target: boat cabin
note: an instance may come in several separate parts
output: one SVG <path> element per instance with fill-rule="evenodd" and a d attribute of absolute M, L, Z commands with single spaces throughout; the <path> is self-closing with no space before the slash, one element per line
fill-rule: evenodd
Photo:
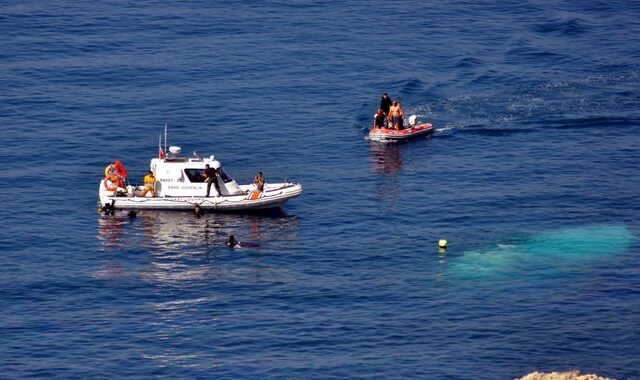
<path fill-rule="evenodd" d="M 204 175 L 207 163 L 213 168 L 218 167 L 218 174 L 217 181 L 223 196 L 235 195 L 239 195 L 244 193 L 233 178 L 226 173 L 219 162 L 212 155 L 208 157 L 198 157 L 194 152 L 195 157 L 185 157 L 180 155 L 181 149 L 178 147 L 169 147 L 169 154 L 164 158 L 152 158 L 149 169 L 153 172 L 156 179 L 156 197 L 163 197 L 167 196 L 176 197 L 206 196 L 207 185 Z M 215 186 L 211 185 L 210 196 L 217 196 Z"/>

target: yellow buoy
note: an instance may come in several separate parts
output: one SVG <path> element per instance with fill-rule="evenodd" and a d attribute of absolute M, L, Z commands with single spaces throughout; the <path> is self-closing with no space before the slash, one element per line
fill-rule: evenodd
<path fill-rule="evenodd" d="M 439 248 L 443 248 L 444 249 L 446 248 L 448 243 L 447 240 L 443 239 L 440 239 L 438 244 Z"/>

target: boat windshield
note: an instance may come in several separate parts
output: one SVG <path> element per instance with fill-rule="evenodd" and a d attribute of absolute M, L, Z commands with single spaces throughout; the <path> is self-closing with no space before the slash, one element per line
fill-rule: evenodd
<path fill-rule="evenodd" d="M 227 183 L 232 181 L 233 179 L 221 168 L 220 167 L 219 172 L 220 176 L 224 183 Z"/>
<path fill-rule="evenodd" d="M 206 170 L 202 169 L 185 169 L 184 171 L 186 175 L 191 183 L 200 183 L 205 182 L 204 171 Z M 233 180 L 222 168 L 218 169 L 220 176 L 224 183 L 231 182 Z"/>
<path fill-rule="evenodd" d="M 188 178 L 191 183 L 201 183 L 205 181 L 204 174 L 204 169 L 185 169 L 184 171 Z"/>

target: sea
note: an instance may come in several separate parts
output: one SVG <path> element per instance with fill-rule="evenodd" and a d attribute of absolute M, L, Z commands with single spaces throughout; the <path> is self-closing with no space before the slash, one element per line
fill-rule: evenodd
<path fill-rule="evenodd" d="M 640 2 L 601 0 L 448 1 L 220 0 L 157 1 L 3 0 L 0 11 L 0 379 L 515 379 L 534 371 L 580 371 L 618 379 L 640 379 Z M 141 183 L 167 127 L 167 145 L 181 147 L 184 155 L 214 155 L 238 183 L 249 183 L 257 171 L 263 171 L 267 182 L 301 182 L 303 195 L 270 212 L 195 215 L 190 211 L 139 211 L 134 218 L 122 209 L 109 216 L 99 212 L 97 192 L 106 166 L 117 158 L 127 167 L 131 183 Z M 402 143 L 379 143 L 366 139 L 383 92 L 400 101 L 406 114 L 434 124 L 434 135 Z M 245 246 L 231 250 L 224 243 L 231 233 Z"/>

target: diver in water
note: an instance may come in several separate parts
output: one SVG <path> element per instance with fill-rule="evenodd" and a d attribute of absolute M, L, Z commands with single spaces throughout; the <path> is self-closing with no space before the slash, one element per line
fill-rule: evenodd
<path fill-rule="evenodd" d="M 230 235 L 226 243 L 227 246 L 231 248 L 258 248 L 260 247 L 259 243 L 243 241 L 244 242 L 240 242 L 235 239 L 234 235 Z"/>
<path fill-rule="evenodd" d="M 226 243 L 227 246 L 231 248 L 237 247 L 241 247 L 240 242 L 236 241 L 234 235 L 230 235 Z"/>
<path fill-rule="evenodd" d="M 115 214 L 114 209 L 115 211 L 115 200 L 111 200 L 113 201 L 111 203 L 107 203 L 99 207 L 98 209 L 100 212 L 104 212 L 107 215 L 113 215 Z"/>

